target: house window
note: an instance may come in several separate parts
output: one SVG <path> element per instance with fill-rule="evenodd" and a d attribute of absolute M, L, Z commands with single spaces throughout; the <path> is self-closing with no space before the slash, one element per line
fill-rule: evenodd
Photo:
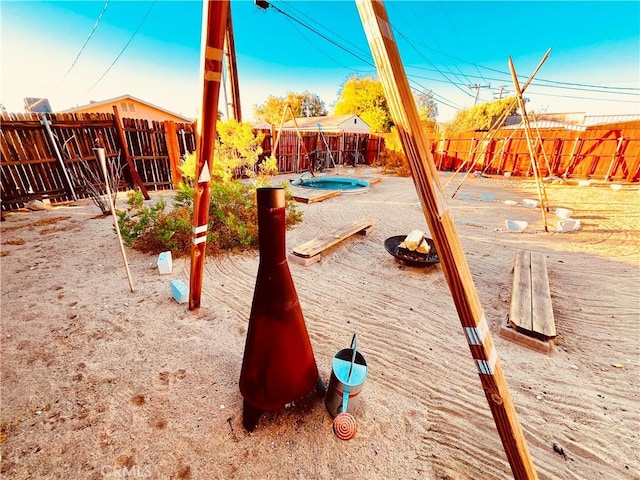
<path fill-rule="evenodd" d="M 124 113 L 125 112 L 135 112 L 135 107 L 133 102 L 121 102 L 121 107 Z"/>

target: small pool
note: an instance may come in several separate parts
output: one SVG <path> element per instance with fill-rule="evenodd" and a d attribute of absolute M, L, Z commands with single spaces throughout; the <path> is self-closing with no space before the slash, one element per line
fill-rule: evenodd
<path fill-rule="evenodd" d="M 307 188 L 333 190 L 339 190 L 345 193 L 359 193 L 369 191 L 370 187 L 369 182 L 353 178 L 341 177 L 316 177 L 312 178 L 296 179 L 291 181 L 292 185 Z"/>

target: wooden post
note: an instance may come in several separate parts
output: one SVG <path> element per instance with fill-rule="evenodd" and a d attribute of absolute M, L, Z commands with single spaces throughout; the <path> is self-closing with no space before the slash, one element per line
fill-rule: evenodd
<path fill-rule="evenodd" d="M 201 61 L 202 101 L 197 125 L 196 184 L 194 190 L 194 206 L 192 226 L 192 241 L 189 298 L 189 310 L 200 308 L 209 214 L 211 172 L 215 143 L 218 106 L 221 83 L 224 40 L 228 16 L 229 0 L 205 0 L 203 3 Z"/>
<path fill-rule="evenodd" d="M 543 194 L 544 187 L 541 180 L 537 161 L 531 136 L 529 121 L 527 117 L 526 109 L 521 89 L 511 57 L 509 56 L 508 60 L 513 82 L 522 116 L 524 125 L 524 129 L 531 162 L 531 167 L 533 171 L 537 186 L 539 201 L 540 203 L 545 233 L 548 232 L 548 226 L 546 217 L 546 213 L 548 206 L 546 199 L 546 193 Z"/>
<path fill-rule="evenodd" d="M 181 163 L 180 160 L 180 154 L 177 136 L 176 125 L 174 121 L 164 121 L 165 139 L 170 165 L 173 187 L 175 188 L 182 180 L 182 175 L 179 167 Z"/>
<path fill-rule="evenodd" d="M 110 187 L 110 183 L 109 176 L 106 164 L 105 148 L 94 148 L 95 155 L 101 167 L 105 181 L 106 192 L 115 227 L 124 264 L 131 292 L 134 292 L 134 289 L 125 251 L 117 217 Z"/>
<path fill-rule="evenodd" d="M 618 138 L 618 142 L 613 156 L 607 172 L 604 179 L 606 181 L 608 181 L 614 169 L 615 164 L 617 163 L 618 157 L 624 137 L 622 135 Z"/>
<path fill-rule="evenodd" d="M 276 157 L 279 142 L 283 126 L 285 122 L 286 116 L 287 111 L 290 109 L 290 105 L 286 104 L 283 110 L 283 111 L 275 142 L 272 148 L 272 156 Z"/>
<path fill-rule="evenodd" d="M 227 19 L 225 35 L 225 39 L 227 55 L 227 68 L 229 80 L 231 88 L 230 89 L 233 114 L 233 118 L 238 122 L 242 122 L 242 117 L 237 66 L 235 45 L 232 22 L 231 8 L 228 8 Z"/>
<path fill-rule="evenodd" d="M 444 195 L 406 76 L 384 5 L 381 1 L 367 0 L 355 0 L 385 93 L 393 120 L 398 129 L 429 228 L 434 240 L 439 257 L 485 393 L 515 479 L 536 479 L 537 477 L 515 410 L 480 302 L 449 208 Z"/>
<path fill-rule="evenodd" d="M 567 166 L 563 175 L 563 176 L 566 180 L 572 167 L 574 162 L 574 157 L 576 154 L 578 149 L 578 145 L 582 142 L 581 141 L 579 134 L 576 138 L 570 154 L 569 159 L 567 163 Z"/>
<path fill-rule="evenodd" d="M 116 105 L 113 105 L 114 119 L 119 140 L 122 146 L 124 156 L 131 173 L 132 179 L 135 185 L 136 185 L 140 188 L 141 192 L 146 200 L 150 199 L 149 195 L 145 186 L 135 167 L 135 166 L 129 152 L 128 145 L 124 131 L 122 121 Z"/>

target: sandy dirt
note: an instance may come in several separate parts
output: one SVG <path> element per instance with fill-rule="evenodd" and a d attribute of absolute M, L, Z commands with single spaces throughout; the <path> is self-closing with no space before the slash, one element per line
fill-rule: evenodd
<path fill-rule="evenodd" d="M 511 472 L 440 265 L 425 269 L 400 265 L 383 247 L 385 238 L 427 228 L 411 178 L 386 177 L 368 193 L 338 196 L 315 204 L 301 204 L 305 221 L 287 232 L 287 249 L 358 219 L 375 218 L 376 230 L 368 236 L 356 235 L 330 250 L 321 262 L 307 267 L 290 264 L 321 378 L 328 383 L 333 355 L 348 346 L 354 331 L 370 368 L 357 415 L 357 437 L 344 443 L 332 433 L 332 421 L 321 399 L 307 399 L 282 412 L 265 414 L 252 434 L 242 428 L 242 401 L 238 383 L 258 263 L 258 252 L 207 258 L 201 309 L 192 312 L 172 299 L 168 282 L 175 278 L 188 282 L 190 259 L 174 259 L 172 275 L 159 275 L 154 257 L 126 249 L 135 291 L 130 291 L 111 217 L 101 217 L 90 199 L 44 211 L 10 214 L 1 225 L 1 477 L 8 479 L 95 479 L 112 478 L 201 479 L 506 479 Z M 556 229 L 555 207 L 571 208 L 583 228 L 569 233 L 544 233 L 540 209 L 523 208 L 521 200 L 537 198 L 534 181 L 470 177 L 457 193 L 471 198 L 448 200 L 537 472 L 541 479 L 640 479 L 640 197 L 637 184 L 616 191 L 606 186 L 547 185 L 550 229 Z M 510 304 L 514 255 L 518 248 L 545 254 L 558 336 L 554 354 L 546 355 L 497 336 Z M 525 234 L 505 232 L 506 218 L 530 222 Z M 493 193 L 494 201 L 480 202 L 480 193 Z M 458 185 L 458 178 L 447 189 L 448 197 Z"/>

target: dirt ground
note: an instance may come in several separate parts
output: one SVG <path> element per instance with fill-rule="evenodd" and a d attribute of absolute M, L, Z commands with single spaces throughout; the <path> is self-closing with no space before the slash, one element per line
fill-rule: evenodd
<path fill-rule="evenodd" d="M 239 377 L 258 263 L 258 252 L 207 258 L 201 308 L 194 312 L 172 300 L 169 284 L 175 278 L 189 283 L 190 259 L 174 259 L 172 275 L 159 275 L 155 257 L 126 249 L 135 292 L 130 291 L 111 217 L 101 217 L 90 199 L 44 211 L 9 214 L 1 225 L 1 477 L 8 479 L 92 479 L 115 478 L 193 479 L 506 479 L 511 472 L 440 265 L 428 269 L 400 265 L 383 247 L 385 238 L 427 228 L 411 178 L 386 177 L 366 193 L 339 196 L 320 203 L 301 204 L 305 221 L 287 232 L 287 249 L 358 219 L 376 218 L 376 230 L 368 236 L 356 235 L 333 248 L 320 262 L 306 267 L 290 264 L 321 378 L 328 383 L 332 358 L 356 333 L 369 368 L 357 414 L 358 435 L 346 443 L 332 433 L 332 421 L 321 399 L 308 399 L 280 412 L 265 414 L 252 434 L 243 430 Z M 541 211 L 524 207 L 521 200 L 538 198 L 533 180 L 470 177 L 451 200 L 458 178 L 446 189 L 449 204 L 536 469 L 541 479 L 640 479 L 640 198 L 638 184 L 614 190 L 607 186 L 547 184 L 550 230 L 556 229 L 555 207 L 571 208 L 582 229 L 568 233 L 544 232 Z M 542 252 L 546 257 L 558 337 L 553 355 L 540 353 L 498 336 L 499 328 L 509 309 L 515 250 Z M 530 222 L 525 233 L 507 232 L 506 218 Z M 480 201 L 480 193 L 494 194 L 494 201 Z M 152 198 L 169 198 L 172 192 L 156 192 Z"/>

